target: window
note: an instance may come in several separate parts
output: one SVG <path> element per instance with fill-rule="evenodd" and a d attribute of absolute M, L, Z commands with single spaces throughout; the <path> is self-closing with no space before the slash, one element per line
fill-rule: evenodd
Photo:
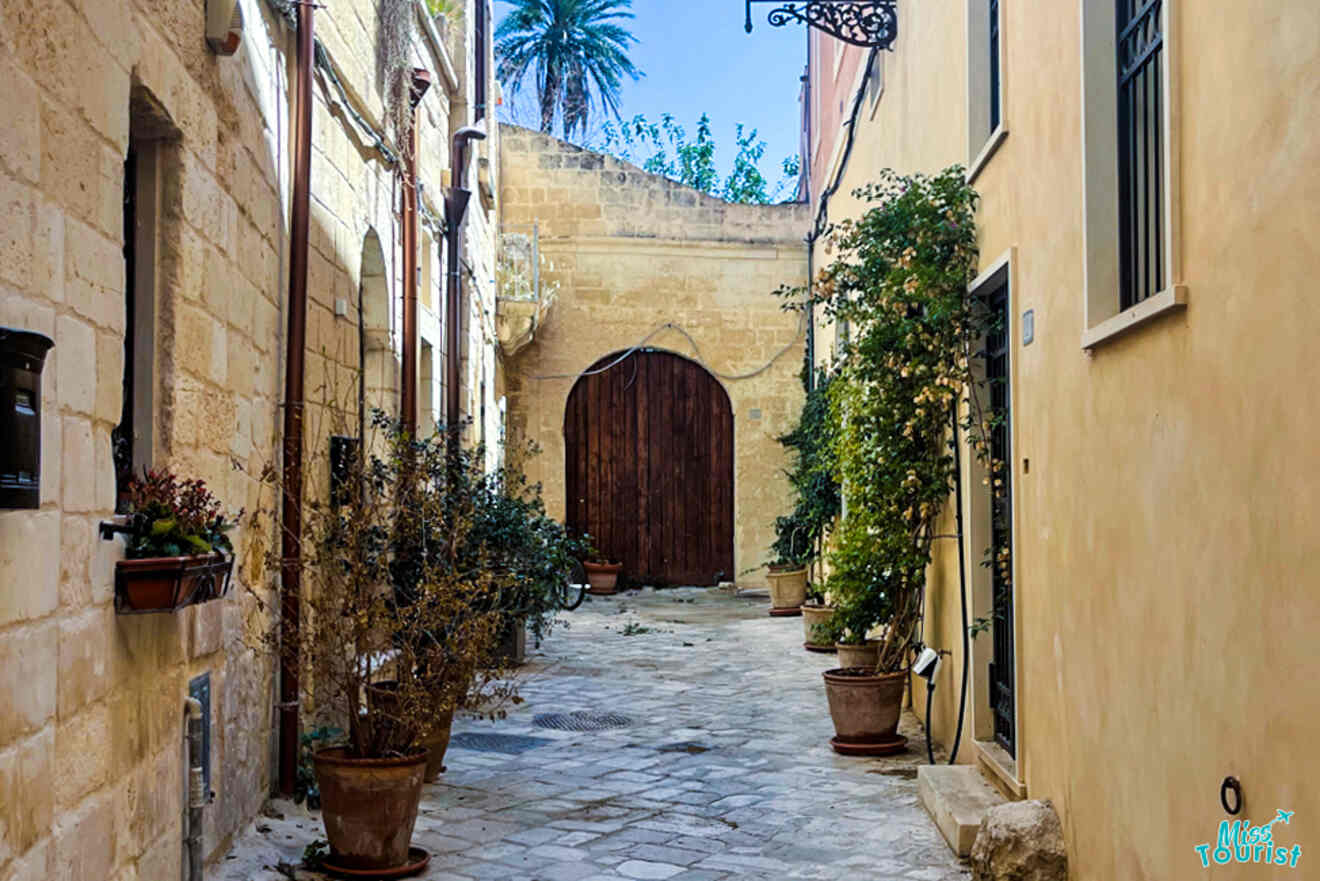
<path fill-rule="evenodd" d="M 474 114 L 473 121 L 478 122 L 487 116 L 487 80 L 488 20 L 487 0 L 476 0 L 474 12 Z"/>
<path fill-rule="evenodd" d="M 1120 274 L 1120 306 L 1124 310 L 1163 290 L 1163 221 L 1161 207 L 1164 172 L 1161 151 L 1164 138 L 1161 109 L 1163 86 L 1161 63 L 1163 40 L 1161 13 L 1162 0 L 1117 0 L 1118 134 Z"/>
<path fill-rule="evenodd" d="M 990 131 L 995 131 L 1001 123 L 1000 80 L 1000 63 L 999 0 L 989 0 L 988 6 L 989 48 L 989 77 Z"/>
<path fill-rule="evenodd" d="M 143 86 L 135 84 L 131 92 L 129 146 L 123 169 L 123 229 L 125 272 L 125 327 L 121 417 L 111 436 L 116 482 L 116 511 L 126 510 L 128 480 L 152 465 L 155 441 L 157 286 L 158 247 L 166 188 L 163 184 L 167 164 L 177 163 L 176 143 L 179 133 L 160 104 Z"/>
<path fill-rule="evenodd" d="M 968 178 L 973 181 L 998 148 L 1006 135 L 1003 64 L 1004 60 L 1002 0 L 968 0 L 968 135 Z"/>
<path fill-rule="evenodd" d="M 1085 321 L 1081 346 L 1089 350 L 1167 313 L 1185 308 L 1188 296 L 1179 276 L 1179 179 L 1177 139 L 1177 48 L 1173 18 L 1180 5 L 1172 0 L 1079 0 L 1083 16 L 1082 73 L 1085 266 Z"/>

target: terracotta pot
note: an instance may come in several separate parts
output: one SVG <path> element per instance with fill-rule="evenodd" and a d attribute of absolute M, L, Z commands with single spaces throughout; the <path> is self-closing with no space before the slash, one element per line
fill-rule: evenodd
<path fill-rule="evenodd" d="M 827 652 L 834 652 L 834 643 L 829 634 L 828 624 L 834 612 L 833 607 L 817 605 L 803 605 L 801 609 L 803 617 L 803 623 L 805 646 L 808 650 Z"/>
<path fill-rule="evenodd" d="M 861 668 L 841 668 L 823 672 L 830 713 L 834 723 L 838 743 L 863 747 L 893 744 L 898 739 L 896 734 L 907 677 L 906 673 L 877 674 L 870 670 Z"/>
<path fill-rule="evenodd" d="M 837 643 L 837 649 L 840 668 L 865 668 L 874 670 L 878 664 L 879 658 L 879 642 L 875 640 L 869 640 L 863 644 L 853 644 Z"/>
<path fill-rule="evenodd" d="M 777 571 L 772 567 L 767 576 L 772 604 L 774 609 L 791 609 L 801 607 L 806 598 L 808 575 L 806 568 L 793 570 Z"/>
<path fill-rule="evenodd" d="M 122 614 L 170 612 L 186 606 L 219 598 L 228 592 L 234 558 L 219 554 L 121 560 L 115 564 L 116 611 Z"/>
<path fill-rule="evenodd" d="M 617 583 L 622 567 L 622 563 L 599 563 L 585 562 L 584 566 L 590 587 L 589 592 L 595 595 L 610 595 L 617 592 Z"/>
<path fill-rule="evenodd" d="M 450 710 L 445 714 L 439 728 L 423 743 L 428 752 L 424 776 L 424 783 L 434 783 L 440 774 L 445 771 L 444 760 L 451 737 L 454 711 Z"/>
<path fill-rule="evenodd" d="M 342 747 L 318 751 L 314 757 L 315 772 L 321 796 L 324 825 L 335 865 L 347 869 L 389 869 L 408 863 L 410 842 L 416 820 L 428 755 L 424 750 L 403 758 L 359 759 L 349 758 Z"/>

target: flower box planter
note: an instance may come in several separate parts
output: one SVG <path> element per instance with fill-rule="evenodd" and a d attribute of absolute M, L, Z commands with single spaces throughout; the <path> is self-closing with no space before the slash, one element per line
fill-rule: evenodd
<path fill-rule="evenodd" d="M 231 585 L 233 557 L 220 554 L 209 555 L 123 560 L 116 562 L 115 581 L 115 605 L 117 614 L 144 614 L 173 612 L 181 608 L 221 598 L 227 594 Z"/>
<path fill-rule="evenodd" d="M 590 586 L 589 592 L 594 595 L 611 595 L 617 593 L 617 583 L 622 567 L 622 563 L 601 563 L 585 562 L 584 566 Z"/>

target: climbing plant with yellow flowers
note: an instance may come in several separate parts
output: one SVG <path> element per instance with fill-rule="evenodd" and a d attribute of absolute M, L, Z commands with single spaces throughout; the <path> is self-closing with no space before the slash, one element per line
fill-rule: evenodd
<path fill-rule="evenodd" d="M 953 491 L 956 474 L 952 420 L 958 418 L 973 451 L 990 465 L 987 440 L 992 426 L 978 402 L 977 356 L 991 321 L 989 310 L 967 292 L 976 270 L 978 254 L 974 218 L 978 198 L 958 166 L 932 176 L 886 173 L 854 194 L 871 205 L 860 217 L 835 224 L 829 237 L 834 258 L 817 279 L 816 296 L 830 318 L 848 327 L 837 379 L 830 387 L 832 458 L 844 499 L 844 515 L 832 536 L 830 592 L 838 608 L 835 625 L 857 640 L 875 626 L 884 625 L 879 672 L 906 670 L 921 618 L 924 584 L 938 520 Z"/>

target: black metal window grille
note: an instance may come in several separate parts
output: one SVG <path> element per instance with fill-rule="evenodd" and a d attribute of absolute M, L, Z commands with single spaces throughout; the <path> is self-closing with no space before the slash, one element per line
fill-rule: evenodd
<path fill-rule="evenodd" d="M 1165 265 L 1163 211 L 1164 207 L 1163 118 L 1164 86 L 1162 68 L 1164 46 L 1162 28 L 1162 0 L 1117 0 L 1118 123 L 1119 171 L 1120 305 L 1125 310 L 1163 289 Z"/>
<path fill-rule="evenodd" d="M 1013 631 L 1011 437 L 1011 396 L 1009 362 L 1011 343 L 1009 332 L 1009 287 L 1004 282 L 985 298 L 993 322 L 986 341 L 985 368 L 991 408 L 992 426 L 989 441 L 991 460 L 995 464 L 991 482 L 991 578 L 993 613 L 993 659 L 989 673 L 995 739 L 1013 756 L 1016 748 L 1015 719 L 1015 657 Z"/>
<path fill-rule="evenodd" d="M 990 129 L 992 133 L 998 129 L 1001 121 L 1000 83 L 1001 79 L 1000 60 L 999 0 L 989 0 L 989 61 L 990 83 Z"/>
<path fill-rule="evenodd" d="M 137 146 L 131 142 L 124 165 L 123 213 L 125 276 L 125 307 L 124 362 L 122 380 L 122 406 L 120 423 L 112 430 L 111 439 L 116 481 L 116 512 L 127 511 L 129 482 L 133 476 L 134 466 L 133 458 L 135 367 L 135 309 L 136 267 L 135 252 L 137 217 Z"/>

